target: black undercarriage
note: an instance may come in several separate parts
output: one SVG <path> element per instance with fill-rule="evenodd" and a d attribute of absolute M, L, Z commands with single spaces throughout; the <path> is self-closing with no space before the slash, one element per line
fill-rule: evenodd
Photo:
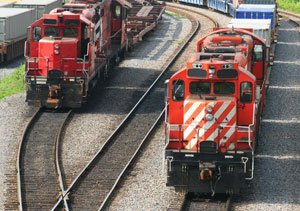
<path fill-rule="evenodd" d="M 84 85 L 84 81 L 76 82 L 75 80 L 71 82 L 70 80 L 64 80 L 57 84 L 47 82 L 43 82 L 35 80 L 27 80 L 27 87 L 26 100 L 29 105 L 46 107 L 49 108 L 55 108 L 64 107 L 73 108 L 77 108 L 81 107 L 84 102 L 86 102 L 87 94 Z"/>
<path fill-rule="evenodd" d="M 181 152 L 173 150 L 166 150 L 167 168 L 167 186 L 174 186 L 176 191 L 192 192 L 197 193 L 206 193 L 213 194 L 218 193 L 235 194 L 239 194 L 241 189 L 247 186 L 247 178 L 251 178 L 252 168 L 252 152 L 250 151 L 239 153 L 226 154 L 216 153 L 207 154 L 194 152 Z"/>

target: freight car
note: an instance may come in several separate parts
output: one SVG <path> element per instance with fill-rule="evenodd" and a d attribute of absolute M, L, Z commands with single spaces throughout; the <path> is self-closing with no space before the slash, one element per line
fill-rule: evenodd
<path fill-rule="evenodd" d="M 27 33 L 26 30 L 28 26 L 32 23 L 37 20 L 42 13 L 49 13 L 53 9 L 62 5 L 61 0 L 48 0 L 44 1 L 34 0 L 12 1 L 5 1 L 1 0 L 0 3 L 1 12 L 0 15 L 0 32 L 1 36 L 0 41 L 0 63 L 10 61 L 14 59 L 19 56 L 23 55 L 24 51 L 24 44 L 26 40 Z M 28 14 L 30 10 L 30 16 Z"/>
<path fill-rule="evenodd" d="M 34 20 L 34 10 L 32 9 L 3 8 L 0 8 L 0 63 L 11 60 L 23 54 L 24 44 L 26 37 L 26 29 Z"/>
<path fill-rule="evenodd" d="M 275 0 L 178 0 L 178 2 L 191 5 L 198 7 L 206 7 L 222 13 L 226 14 L 235 18 L 238 14 L 240 16 L 236 18 L 240 18 L 263 19 L 267 19 L 272 18 L 269 13 L 274 13 L 275 15 L 277 8 Z M 258 9 L 266 7 L 264 11 Z M 254 13 L 258 13 L 256 12 L 261 12 L 258 16 Z M 252 12 L 254 15 L 253 17 L 251 16 Z M 245 16 L 243 15 L 241 14 L 245 14 Z M 247 18 L 246 16 L 247 13 Z"/>
<path fill-rule="evenodd" d="M 176 190 L 182 191 L 214 194 L 218 193 L 237 194 L 246 186 L 248 181 L 253 180 L 254 166 L 254 153 L 267 86 L 269 49 L 264 39 L 247 30 L 231 28 L 223 28 L 214 31 L 200 40 L 197 45 L 197 54 L 187 63 L 186 67 L 174 74 L 166 84 L 166 105 L 165 138 L 166 142 L 165 157 L 167 164 L 167 186 L 174 186 Z"/>
<path fill-rule="evenodd" d="M 153 29 L 164 10 L 161 4 L 154 14 L 150 13 L 154 7 L 149 7 L 139 16 L 129 20 L 127 16 L 128 10 L 132 8 L 132 4 L 124 0 L 107 0 L 99 2 L 98 0 L 64 4 L 62 8 L 54 9 L 50 14 L 46 14 L 41 18 L 30 26 L 28 39 L 26 43 L 25 53 L 26 61 L 26 72 L 25 76 L 26 84 L 26 100 L 29 105 L 36 105 L 51 108 L 65 107 L 76 108 L 81 107 L 87 100 L 89 91 L 100 81 L 106 79 L 112 66 L 123 58 L 125 50 L 135 43 L 133 40 L 141 37 L 144 32 L 149 29 Z M 143 4 L 141 4 L 140 10 L 144 10 Z M 135 35 L 135 31 L 141 32 Z M 147 17 L 149 13 L 151 16 Z M 136 28 L 139 30 L 132 30 Z"/>

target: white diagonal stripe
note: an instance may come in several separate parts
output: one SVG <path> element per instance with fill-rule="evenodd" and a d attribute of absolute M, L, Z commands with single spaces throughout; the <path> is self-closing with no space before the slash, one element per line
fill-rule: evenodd
<path fill-rule="evenodd" d="M 190 135 L 193 130 L 196 130 L 196 128 L 199 122 L 204 118 L 205 114 L 205 108 L 203 108 L 200 113 L 187 128 L 184 132 L 184 139 L 185 139 Z M 207 105 L 213 107 L 215 104 L 215 102 L 211 102 Z M 203 136 L 203 133 L 201 136 L 199 133 L 199 137 Z M 212 122 L 213 123 L 215 120 L 212 121 Z M 204 131 L 203 132 L 204 134 Z"/>
<path fill-rule="evenodd" d="M 184 139 L 186 139 L 194 129 L 196 129 L 197 126 L 200 121 L 204 118 L 205 114 L 205 109 L 203 109 L 197 116 L 193 121 L 192 123 L 188 125 L 187 129 L 184 130 Z"/>
<path fill-rule="evenodd" d="M 214 117 L 218 119 L 220 116 L 227 108 L 230 104 L 230 102 L 224 102 L 217 112 L 214 114 Z"/>
<path fill-rule="evenodd" d="M 231 111 L 229 113 L 225 118 L 227 117 L 228 121 L 228 122 L 221 122 L 224 124 L 220 124 L 224 127 L 229 125 L 228 124 L 229 121 L 230 122 L 236 113 L 236 107 L 233 107 Z M 218 128 L 217 126 L 215 130 L 209 137 L 209 138 L 206 139 L 208 140 L 213 140 L 217 137 L 218 133 Z"/>
<path fill-rule="evenodd" d="M 235 131 L 236 124 L 235 122 L 227 132 L 225 135 L 227 137 L 224 141 L 224 139 L 221 139 L 220 144 L 227 142 L 227 140 L 229 140 L 232 135 Z"/>
<path fill-rule="evenodd" d="M 230 104 L 230 102 L 224 102 L 217 112 L 215 113 L 214 117 L 216 117 L 211 121 L 207 121 L 202 128 L 200 128 L 198 135 L 199 138 L 203 136 L 205 132 L 205 130 L 209 130 L 212 125 L 216 122 L 215 119 L 216 118 L 220 117 L 220 116 L 227 108 Z M 185 139 L 190 135 L 193 130 L 196 130 L 196 126 L 198 125 L 192 124 L 194 125 L 189 125 L 189 127 L 184 132 L 184 139 Z M 197 138 L 193 139 L 192 139 L 187 146 L 188 149 L 192 149 L 197 143 Z M 209 106 L 211 106 L 215 103 L 209 103 Z M 196 137 L 197 135 L 197 130 L 196 132 Z M 203 111 L 205 111 L 205 110 L 204 108 Z M 204 112 L 204 116 L 205 114 L 205 112 Z"/>
<path fill-rule="evenodd" d="M 193 105 L 189 108 L 187 112 L 185 112 L 184 117 L 184 123 L 186 123 L 196 110 L 201 104 L 201 102 L 195 102 L 197 103 L 193 103 Z M 185 106 L 187 105 L 185 102 Z"/>
<path fill-rule="evenodd" d="M 96 23 L 95 28 L 96 29 L 100 27 L 100 21 L 101 19 Z"/>

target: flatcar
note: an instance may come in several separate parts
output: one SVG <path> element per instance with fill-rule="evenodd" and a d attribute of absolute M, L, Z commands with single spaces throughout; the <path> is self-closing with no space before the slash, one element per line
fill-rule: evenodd
<path fill-rule="evenodd" d="M 0 0 L 0 63 L 3 63 L 11 61 L 19 56 L 22 56 L 24 52 L 24 44 L 27 36 L 26 29 L 30 24 L 37 20 L 42 13 L 49 13 L 53 9 L 62 5 L 60 0 L 46 0 L 42 1 L 36 0 L 28 0 L 18 1 L 8 0 L 6 1 Z"/>
<path fill-rule="evenodd" d="M 216 29 L 216 30 L 199 40 L 197 44 L 197 53 L 187 63 L 186 67 L 175 73 L 166 83 L 165 152 L 165 157 L 167 164 L 167 185 L 175 187 L 175 190 L 180 191 L 215 194 L 216 193 L 239 194 L 241 190 L 247 186 L 248 181 L 253 180 L 254 166 L 254 153 L 267 86 L 269 48 L 264 40 L 248 30 L 231 28 Z"/>

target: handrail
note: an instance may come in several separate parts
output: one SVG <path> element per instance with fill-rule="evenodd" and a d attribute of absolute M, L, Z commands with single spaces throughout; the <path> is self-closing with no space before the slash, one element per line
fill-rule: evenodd
<path fill-rule="evenodd" d="M 39 57 L 28 57 L 24 58 L 26 59 L 27 66 L 26 70 L 26 74 L 31 70 L 36 70 L 39 69 L 35 67 L 31 68 L 29 66 L 30 63 L 38 63 L 39 59 L 40 61 Z M 80 58 L 62 58 L 62 61 L 72 61 L 72 60 L 76 62 L 78 64 L 82 63 L 83 65 L 83 71 L 82 71 L 86 77 L 89 75 L 85 72 L 87 71 L 85 68 L 85 63 L 84 59 Z M 49 69 L 49 58 L 47 57 L 42 57 L 47 60 L 47 72 Z"/>
<path fill-rule="evenodd" d="M 89 76 L 87 72 L 86 74 L 87 70 L 85 69 L 86 59 L 89 55 L 90 47 L 90 43 L 88 43 L 87 53 L 84 55 L 83 64 L 83 68 L 82 68 L 84 75 L 85 73 L 86 78 L 89 78 Z"/>

